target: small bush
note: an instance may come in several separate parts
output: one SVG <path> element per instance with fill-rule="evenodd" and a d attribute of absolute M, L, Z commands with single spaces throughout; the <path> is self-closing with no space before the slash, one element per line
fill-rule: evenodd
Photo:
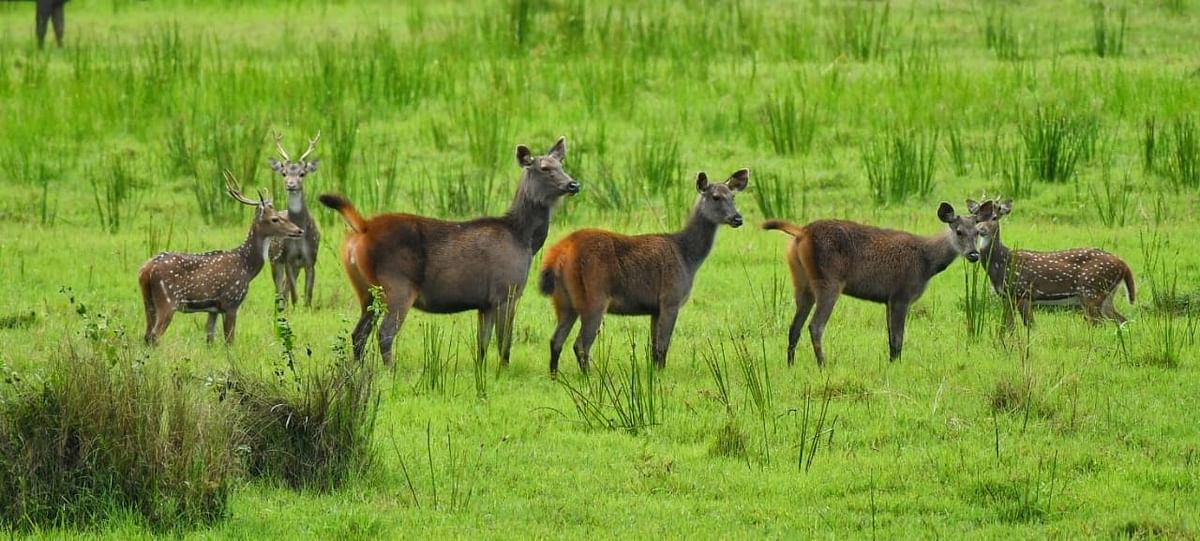
<path fill-rule="evenodd" d="M 218 401 L 202 385 L 188 384 L 154 364 L 143 364 L 128 353 L 137 350 L 124 343 L 116 357 L 96 353 L 103 348 L 67 346 L 50 360 L 42 377 L 23 379 L 9 372 L 7 388 L 0 389 L 0 494 L 0 524 L 14 528 L 92 525 L 115 512 L 131 511 L 157 529 L 170 529 L 213 522 L 224 517 L 231 481 L 239 469 L 235 449 L 239 437 L 236 411 Z"/>

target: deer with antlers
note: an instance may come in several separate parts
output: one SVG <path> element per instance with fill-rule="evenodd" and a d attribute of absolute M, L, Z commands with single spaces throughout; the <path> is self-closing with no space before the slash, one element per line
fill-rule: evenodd
<path fill-rule="evenodd" d="M 321 136 L 319 130 L 315 137 L 309 140 L 308 149 L 296 160 L 291 159 L 282 144 L 282 135 L 276 131 L 273 135 L 276 149 L 283 161 L 268 159 L 272 170 L 283 176 L 287 195 L 286 217 L 304 231 L 300 238 L 275 238 L 272 242 L 269 258 L 277 294 L 285 304 L 290 300 L 293 305 L 297 304 L 297 277 L 302 269 L 305 276 L 305 306 L 311 306 L 315 276 L 315 268 L 321 234 L 314 219 L 309 213 L 304 196 L 304 182 L 307 175 L 317 170 L 319 160 L 306 161 L 314 151 Z"/>
<path fill-rule="evenodd" d="M 145 342 L 154 345 L 169 325 L 176 311 L 187 313 L 207 312 L 207 342 L 213 341 L 217 316 L 222 314 L 225 341 L 232 344 L 236 323 L 237 311 L 244 300 L 250 283 L 264 265 L 272 237 L 300 238 L 304 232 L 283 214 L 274 210 L 271 201 L 260 192 L 258 201 L 243 196 L 236 180 L 228 170 L 225 174 L 227 194 L 240 203 L 257 208 L 257 212 L 244 242 L 233 250 L 207 252 L 198 254 L 160 253 L 144 263 L 139 272 L 139 280 L 146 316 Z"/>
<path fill-rule="evenodd" d="M 981 255 L 994 291 L 1008 299 L 1005 305 L 1005 323 L 1010 328 L 1014 325 L 1012 310 L 1015 304 L 1027 328 L 1033 325 L 1032 304 L 1051 305 L 1076 304 L 1083 306 L 1085 319 L 1094 323 L 1105 317 L 1122 325 L 1127 319 L 1115 309 L 1113 302 L 1118 287 L 1124 282 L 1129 302 L 1135 301 L 1135 283 L 1130 267 L 1117 256 L 1099 249 L 1075 249 L 1047 252 L 1010 249 L 1001 242 L 1000 219 L 1012 211 L 1012 201 L 978 203 L 967 199 L 968 210 L 977 215 L 985 205 L 994 205 L 995 210 L 978 224 Z"/>

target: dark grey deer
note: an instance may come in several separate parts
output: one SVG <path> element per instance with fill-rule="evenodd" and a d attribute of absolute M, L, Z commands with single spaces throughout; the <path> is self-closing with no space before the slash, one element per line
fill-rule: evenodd
<path fill-rule="evenodd" d="M 277 152 L 284 161 L 269 159 L 271 169 L 283 176 L 287 197 L 286 216 L 305 232 L 301 238 L 277 238 L 273 240 L 270 255 L 271 268 L 277 294 L 286 306 L 289 299 L 293 305 L 297 304 L 297 278 L 300 271 L 304 271 L 305 279 L 304 306 L 311 306 L 315 276 L 315 270 L 320 240 L 320 232 L 307 207 L 304 194 L 304 183 L 307 175 L 317 171 L 319 160 L 305 161 L 314 151 L 320 138 L 320 131 L 310 140 L 307 150 L 296 160 L 292 161 L 282 144 L 282 135 L 275 131 L 274 138 Z"/>
<path fill-rule="evenodd" d="M 339 212 L 350 228 L 341 253 L 343 265 L 360 302 L 361 317 L 352 334 L 355 356 L 360 359 L 373 325 L 371 286 L 381 286 L 388 307 L 379 332 L 380 349 L 385 363 L 392 364 L 392 343 L 410 308 L 432 313 L 450 313 L 478 310 L 477 355 L 482 360 L 495 329 L 502 363 L 508 364 L 516 305 L 526 283 L 533 255 L 541 249 L 547 237 L 552 210 L 565 196 L 578 193 L 581 186 L 562 169 L 567 147 L 561 137 L 546 155 L 536 157 L 525 145 L 517 145 L 516 159 L 523 172 L 512 205 L 504 215 L 458 222 L 405 214 L 384 214 L 365 220 L 343 195 L 321 194 L 320 203 Z"/>
<path fill-rule="evenodd" d="M 725 183 L 710 184 L 704 171 L 699 173 L 696 184 L 699 195 L 687 224 L 679 232 L 629 236 L 596 229 L 579 229 L 547 250 L 538 284 L 542 293 L 551 296 L 558 322 L 550 343 L 550 374 L 556 376 L 562 347 L 576 320 L 582 318 L 581 330 L 573 346 L 581 370 L 587 372 L 590 362 L 590 350 L 605 313 L 624 315 L 651 315 L 651 340 L 653 360 L 658 367 L 664 367 L 678 313 L 689 297 L 697 271 L 712 249 L 718 229 L 723 223 L 738 228 L 744 222 L 734 203 L 735 194 L 745 189 L 749 180 L 749 170 L 744 169 L 734 172 Z"/>
<path fill-rule="evenodd" d="M 1001 240 L 1000 219 L 1012 211 L 1012 200 L 1006 200 L 997 204 L 993 213 L 978 224 L 980 251 L 994 291 L 1005 299 L 1005 323 L 1010 329 L 1014 324 L 1012 311 L 1015 304 L 1027 328 L 1033 325 L 1032 304 L 1050 305 L 1077 304 L 1082 306 L 1085 319 L 1094 323 L 1105 317 L 1122 325 L 1127 319 L 1115 309 L 1113 302 L 1118 287 L 1124 282 L 1129 302 L 1135 301 L 1135 283 L 1130 267 L 1117 256 L 1099 249 L 1075 249 L 1047 252 L 1023 250 L 1010 250 Z M 967 199 L 968 209 L 977 214 L 993 201 L 982 204 Z"/>
<path fill-rule="evenodd" d="M 244 197 L 231 174 L 226 172 L 226 185 L 229 196 L 243 204 L 255 207 L 257 211 L 245 241 L 239 247 L 226 251 L 213 251 L 199 254 L 161 253 L 144 263 L 139 272 L 139 280 L 146 316 L 146 330 L 144 338 L 147 344 L 155 344 L 169 325 L 175 312 L 208 312 L 206 332 L 209 344 L 213 341 L 217 316 L 222 314 L 225 342 L 233 343 L 237 312 L 244 300 L 250 283 L 263 267 L 272 237 L 300 237 L 304 232 L 282 213 L 274 211 L 271 202 L 260 192 L 258 202 Z"/>
<path fill-rule="evenodd" d="M 779 220 L 768 220 L 763 225 L 763 229 L 778 229 L 794 237 L 788 248 L 787 259 L 794 285 L 796 310 L 789 333 L 787 356 L 789 365 L 793 364 L 796 345 L 810 311 L 816 306 L 809 329 L 818 366 L 823 366 L 825 359 L 822 347 L 823 331 L 839 296 L 843 293 L 856 298 L 886 304 L 890 360 L 901 357 L 906 319 L 910 307 L 924 292 L 930 279 L 944 270 L 960 255 L 974 263 L 981 257 L 976 247 L 977 222 L 989 219 L 993 204 L 986 203 L 977 215 L 957 216 L 951 204 L 941 202 L 937 214 L 949 229 L 938 236 L 922 237 L 901 231 L 883 229 L 844 220 L 818 220 L 801 227 Z"/>

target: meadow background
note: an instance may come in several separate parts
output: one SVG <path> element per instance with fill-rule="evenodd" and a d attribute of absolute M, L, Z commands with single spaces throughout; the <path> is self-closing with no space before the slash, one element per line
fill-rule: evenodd
<path fill-rule="evenodd" d="M 125 463 L 177 460 L 185 476 L 150 487 L 147 501 L 191 502 L 154 491 L 189 486 L 201 511 L 160 515 L 95 495 L 130 480 L 57 478 L 93 501 L 73 515 L 74 501 L 49 506 L 60 527 L 9 514 L 3 527 L 56 538 L 82 526 L 98 536 L 132 538 L 172 530 L 189 537 L 740 537 L 1196 537 L 1200 531 L 1200 446 L 1194 416 L 1200 401 L 1196 348 L 1200 313 L 1200 138 L 1200 4 L 1194 0 L 1089 1 L 659 1 L 486 0 L 440 3 L 372 1 L 90 1 L 67 4 L 67 47 L 35 50 L 32 3 L 0 3 L 0 403 L 6 428 L 51 426 L 68 411 L 87 420 L 94 402 L 57 402 L 40 389 L 93 385 L 134 410 L 169 395 L 182 409 L 146 407 L 147 439 Z M 155 350 L 140 346 L 143 318 L 135 272 L 158 251 L 201 251 L 238 245 L 251 214 L 221 194 L 223 168 L 285 200 L 268 164 L 271 128 L 281 129 L 293 154 L 320 129 L 320 169 L 305 182 L 311 206 L 319 192 L 345 192 L 366 215 L 390 210 L 459 219 L 504 211 L 520 176 L 512 149 L 520 142 L 543 152 L 562 134 L 569 140 L 566 170 L 584 185 L 553 217 L 549 243 L 585 225 L 639 233 L 680 228 L 694 199 L 695 172 L 721 178 L 742 166 L 752 169 L 750 189 L 736 200 L 749 226 L 723 230 L 681 315 L 665 372 L 647 371 L 648 318 L 608 317 L 595 351 L 598 372 L 584 380 L 568 352 L 558 382 L 546 376 L 553 312 L 531 283 L 518 308 L 512 365 L 499 370 L 494 348 L 482 370 L 473 361 L 475 315 L 410 315 L 396 342 L 397 370 L 347 368 L 341 356 L 358 309 L 335 256 L 344 230 L 333 212 L 313 207 L 323 230 L 314 307 L 274 314 L 269 271 L 257 278 L 241 311 L 236 345 L 205 345 L 202 316 L 180 314 Z M 843 297 L 824 336 L 829 365 L 819 371 L 804 333 L 792 368 L 783 361 L 792 291 L 783 258 L 788 237 L 756 229 L 762 218 L 845 218 L 927 234 L 940 232 L 936 204 L 998 195 L 1016 199 L 1003 231 L 1009 246 L 1047 250 L 1094 245 L 1122 256 L 1138 279 L 1138 303 L 1117 302 L 1131 324 L 1091 326 L 1074 310 L 1039 310 L 1033 331 L 1002 332 L 997 304 L 973 266 L 960 260 L 934 279 L 910 315 L 903 360 L 887 362 L 884 307 Z M 312 397 L 324 389 L 352 389 L 325 403 L 345 406 L 324 456 L 343 456 L 342 474 L 297 490 L 288 480 L 289 454 L 267 455 L 237 439 L 276 410 L 224 398 L 238 375 L 263 381 L 266 394 Z M 0 438 L 5 486 L 24 447 Z M 76 437 L 46 443 L 49 450 L 83 446 Z"/>

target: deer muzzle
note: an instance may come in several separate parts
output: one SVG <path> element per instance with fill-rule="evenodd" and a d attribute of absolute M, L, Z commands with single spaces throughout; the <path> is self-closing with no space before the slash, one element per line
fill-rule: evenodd
<path fill-rule="evenodd" d="M 579 193 L 581 189 L 580 183 L 576 181 L 571 181 L 566 184 L 565 191 L 570 194 L 574 195 Z"/>
<path fill-rule="evenodd" d="M 731 226 L 735 228 L 742 226 L 744 222 L 742 216 L 739 214 L 729 218 L 727 223 Z"/>
<path fill-rule="evenodd" d="M 968 261 L 974 263 L 979 261 L 980 257 L 980 253 L 974 249 L 970 251 L 963 255 Z"/>

